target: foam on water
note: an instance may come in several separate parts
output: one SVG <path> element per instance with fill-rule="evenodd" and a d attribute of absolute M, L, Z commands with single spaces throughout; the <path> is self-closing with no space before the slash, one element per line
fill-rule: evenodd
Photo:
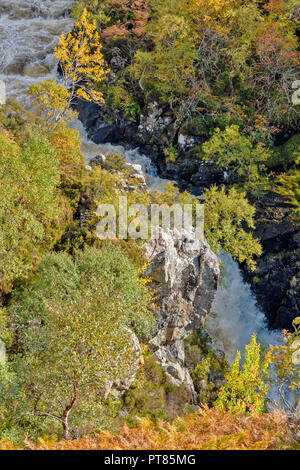
<path fill-rule="evenodd" d="M 116 153 L 124 157 L 125 160 L 129 163 L 141 165 L 142 170 L 146 177 L 146 181 L 149 187 L 153 190 L 157 189 L 163 191 L 168 180 L 160 178 L 156 168 L 149 157 L 141 153 L 138 148 L 129 148 L 122 145 L 110 144 L 111 143 L 99 144 L 95 144 L 88 138 L 85 130 L 82 124 L 78 119 L 70 125 L 78 130 L 81 136 L 82 144 L 82 151 L 88 162 L 93 158 L 99 154 L 108 155 L 112 153 Z"/>
<path fill-rule="evenodd" d="M 212 336 L 216 347 L 225 351 L 229 360 L 232 361 L 237 351 L 243 352 L 245 345 L 249 343 L 252 334 L 256 334 L 259 341 L 266 346 L 270 344 L 277 345 L 280 341 L 280 332 L 268 329 L 267 323 L 265 315 L 257 305 L 256 300 L 248 284 L 244 281 L 237 263 L 233 261 L 231 255 L 224 254 L 219 257 L 224 266 L 225 274 L 220 283 L 212 310 L 208 317 L 205 325 L 209 332 Z"/>

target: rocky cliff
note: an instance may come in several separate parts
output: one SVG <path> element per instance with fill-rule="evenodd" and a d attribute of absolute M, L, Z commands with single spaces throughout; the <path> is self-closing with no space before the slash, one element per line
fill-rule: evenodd
<path fill-rule="evenodd" d="M 184 237 L 180 238 L 172 230 L 163 230 L 159 228 L 157 237 L 149 241 L 145 246 L 146 253 L 149 263 L 146 273 L 151 279 L 151 287 L 157 296 L 156 301 L 155 315 L 157 319 L 157 331 L 150 344 L 155 354 L 171 384 L 175 386 L 185 385 L 191 395 L 195 395 L 193 383 L 185 363 L 184 341 L 194 329 L 200 328 L 210 310 L 216 294 L 219 276 L 219 267 L 217 257 L 210 249 L 207 243 L 196 239 L 188 232 L 184 232 Z"/>
<path fill-rule="evenodd" d="M 254 234 L 261 242 L 263 249 L 263 254 L 257 261 L 256 270 L 251 272 L 243 265 L 246 278 L 252 285 L 257 299 L 268 319 L 271 328 L 278 329 L 292 329 L 292 320 L 300 314 L 300 265 L 299 261 L 300 245 L 300 234 L 299 225 L 290 218 L 290 207 L 284 201 L 282 197 L 272 192 L 267 192 L 257 201 L 253 201 L 256 207 L 256 229 Z"/>

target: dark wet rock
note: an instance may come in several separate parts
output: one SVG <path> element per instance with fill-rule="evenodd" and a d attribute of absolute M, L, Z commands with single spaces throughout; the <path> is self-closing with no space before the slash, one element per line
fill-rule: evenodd
<path fill-rule="evenodd" d="M 127 120 L 118 113 L 111 116 L 108 116 L 105 110 L 97 104 L 81 99 L 74 104 L 74 107 L 78 113 L 79 118 L 87 132 L 88 137 L 97 144 L 110 142 L 111 143 L 119 143 L 120 141 L 135 142 L 135 138 L 137 134 L 137 126 L 131 121 Z"/>
<path fill-rule="evenodd" d="M 74 106 L 78 113 L 78 116 L 84 127 L 85 127 L 89 132 L 91 128 L 95 126 L 96 122 L 100 119 L 100 111 L 101 113 L 100 107 L 96 104 L 82 99 L 78 99 Z"/>
<path fill-rule="evenodd" d="M 122 137 L 120 130 L 117 126 L 109 124 L 106 123 L 101 121 L 97 121 L 94 132 L 91 136 L 93 141 L 97 144 L 110 142 L 111 143 L 116 143 L 120 141 Z"/>

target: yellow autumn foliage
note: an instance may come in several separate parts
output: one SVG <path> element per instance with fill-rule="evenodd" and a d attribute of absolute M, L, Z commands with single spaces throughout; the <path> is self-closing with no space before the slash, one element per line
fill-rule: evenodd
<path fill-rule="evenodd" d="M 93 101 L 103 103 L 104 101 L 102 92 L 94 89 L 94 84 L 101 82 L 104 78 L 108 71 L 105 67 L 104 60 L 101 50 L 100 36 L 97 30 L 97 26 L 94 20 L 89 21 L 86 8 L 81 17 L 75 24 L 74 29 L 66 35 L 63 31 L 55 51 L 55 56 L 60 63 L 64 79 L 67 87 L 70 91 L 70 103 L 74 96 L 79 96 L 89 101 Z"/>
<path fill-rule="evenodd" d="M 52 439 L 39 439 L 37 443 L 26 441 L 25 448 L 33 450 L 166 450 L 258 450 L 287 449 L 295 446 L 293 435 L 295 429 L 288 425 L 288 421 L 286 415 L 279 411 L 259 416 L 234 415 L 230 413 L 223 413 L 215 408 L 210 409 L 206 406 L 201 408 L 195 413 L 182 418 L 175 419 L 171 424 L 161 421 L 156 424 L 145 418 L 139 418 L 137 427 L 130 428 L 126 425 L 115 434 L 108 431 L 100 431 L 79 439 L 71 440 L 63 440 L 56 442 Z M 9 449 L 8 441 L 0 441 L 0 448 Z"/>

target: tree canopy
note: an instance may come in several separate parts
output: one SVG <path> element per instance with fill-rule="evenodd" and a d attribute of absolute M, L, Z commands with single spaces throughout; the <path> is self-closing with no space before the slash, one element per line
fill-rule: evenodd
<path fill-rule="evenodd" d="M 69 437 L 72 414 L 78 407 L 84 415 L 84 405 L 88 400 L 90 394 L 102 392 L 102 396 L 109 392 L 112 386 L 130 378 L 132 374 L 132 369 L 140 354 L 137 342 L 133 337 L 134 331 L 142 340 L 148 337 L 152 324 L 152 317 L 148 309 L 151 297 L 139 276 L 137 269 L 130 263 L 122 250 L 115 246 L 106 245 L 100 249 L 87 249 L 77 254 L 74 259 L 66 253 L 49 254 L 44 257 L 29 288 L 16 291 L 8 312 L 11 326 L 18 344 L 18 352 L 12 365 L 12 370 L 17 374 L 15 379 L 21 388 L 20 396 L 10 396 L 11 400 L 18 400 L 20 413 L 55 419 L 63 425 L 65 436 Z M 10 393 L 16 393 L 14 386 Z M 2 396 L 2 400 L 8 400 Z"/>

